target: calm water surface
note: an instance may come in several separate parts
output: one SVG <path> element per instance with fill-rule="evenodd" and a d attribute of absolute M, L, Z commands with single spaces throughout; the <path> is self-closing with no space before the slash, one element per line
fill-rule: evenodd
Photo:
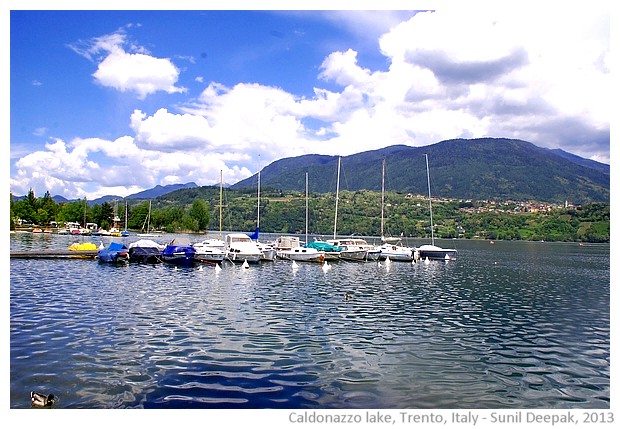
<path fill-rule="evenodd" d="M 168 264 L 109 266 L 90 260 L 10 260 L 10 407 L 29 408 L 29 390 L 39 390 L 59 395 L 58 408 L 576 408 L 610 408 L 610 271 L 609 246 L 546 243 L 457 241 L 446 244 L 459 248 L 459 260 L 447 262 L 379 264 L 339 262 L 325 273 L 318 264 L 300 263 L 296 271 L 288 261 L 265 262 L 246 269 L 226 262 L 220 272 L 208 265 L 176 269 Z M 16 234 L 11 236 L 11 249 L 65 248 L 76 239 L 71 237 Z"/>

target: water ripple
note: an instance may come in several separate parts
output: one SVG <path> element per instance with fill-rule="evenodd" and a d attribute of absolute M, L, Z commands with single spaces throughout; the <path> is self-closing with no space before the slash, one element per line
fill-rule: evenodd
<path fill-rule="evenodd" d="M 295 272 L 286 261 L 257 265 L 246 271 L 229 263 L 219 274 L 209 268 L 175 270 L 169 265 L 108 266 L 91 261 L 45 261 L 11 260 L 10 317 L 11 355 L 11 408 L 29 407 L 27 393 L 31 390 L 53 390 L 61 399 L 61 407 L 78 408 L 561 408 L 573 407 L 609 408 L 609 249 L 562 246 L 522 243 L 494 247 L 493 252 L 475 243 L 461 251 L 460 260 L 416 265 L 392 263 L 389 270 L 374 263 L 337 263 L 325 274 L 317 264 L 304 264 Z M 26 247 L 42 243 L 21 242 Z"/>

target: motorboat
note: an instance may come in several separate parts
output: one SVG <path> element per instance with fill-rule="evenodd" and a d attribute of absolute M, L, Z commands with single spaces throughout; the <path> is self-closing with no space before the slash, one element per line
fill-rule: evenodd
<path fill-rule="evenodd" d="M 255 242 L 262 254 L 261 259 L 262 260 L 270 261 L 274 261 L 277 257 L 277 253 L 276 249 L 273 244 L 269 243 L 261 242 L 257 241 Z"/>
<path fill-rule="evenodd" d="M 416 254 L 416 249 L 408 246 L 403 246 L 401 240 L 393 243 L 386 241 L 380 248 L 379 259 L 384 260 L 389 258 L 392 261 L 399 261 L 410 262 L 414 261 Z"/>
<path fill-rule="evenodd" d="M 343 249 L 342 247 L 331 244 L 329 242 L 315 239 L 314 241 L 307 243 L 304 247 L 308 248 L 312 248 L 324 253 L 324 259 L 327 260 L 336 261 L 340 259 L 340 255 Z"/>
<path fill-rule="evenodd" d="M 250 239 L 254 242 L 262 253 L 261 260 L 271 261 L 275 260 L 277 255 L 275 247 L 272 243 L 263 242 L 259 241 L 259 233 L 260 231 L 258 227 L 253 233 L 249 235 Z"/>
<path fill-rule="evenodd" d="M 365 240 L 356 238 L 343 238 L 341 239 L 327 240 L 327 243 L 343 248 L 339 254 L 340 259 L 355 261 L 362 261 L 366 260 L 368 256 L 368 252 L 374 249 L 374 247 L 368 244 Z"/>
<path fill-rule="evenodd" d="M 219 263 L 223 261 L 226 255 L 226 244 L 223 240 L 217 239 L 207 239 L 193 244 L 195 251 L 194 259 L 199 262 L 208 263 Z"/>
<path fill-rule="evenodd" d="M 95 250 L 101 250 L 94 243 L 86 242 L 81 243 L 77 242 L 73 242 L 69 247 L 69 251 L 76 251 Z"/>
<path fill-rule="evenodd" d="M 161 254 L 165 247 L 152 240 L 146 239 L 141 239 L 128 245 L 130 262 L 157 263 L 162 262 L 162 256 Z"/>
<path fill-rule="evenodd" d="M 194 256 L 196 252 L 195 248 L 186 240 L 180 238 L 176 238 L 166 245 L 161 254 L 162 260 L 165 262 L 181 265 L 190 266 L 194 264 Z"/>
<path fill-rule="evenodd" d="M 323 262 L 325 259 L 325 252 L 315 248 L 302 246 L 298 237 L 292 236 L 282 236 L 277 239 L 276 246 L 277 254 L 278 258 L 287 260 L 311 262 Z"/>
<path fill-rule="evenodd" d="M 108 248 L 102 249 L 98 251 L 97 257 L 99 262 L 106 263 L 125 263 L 129 262 L 129 250 L 127 246 L 123 243 L 111 242 Z"/>
<path fill-rule="evenodd" d="M 246 261 L 249 263 L 258 263 L 261 259 L 263 255 L 256 243 L 245 233 L 232 233 L 226 235 L 226 259 L 227 259 L 233 262 L 242 262 Z"/>

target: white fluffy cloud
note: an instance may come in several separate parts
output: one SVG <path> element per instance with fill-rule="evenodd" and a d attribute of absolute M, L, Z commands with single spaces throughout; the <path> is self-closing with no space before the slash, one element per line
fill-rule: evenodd
<path fill-rule="evenodd" d="M 158 91 L 164 91 L 168 93 L 175 93 L 186 92 L 185 88 L 175 86 L 180 74 L 179 70 L 168 58 L 159 58 L 152 56 L 142 47 L 127 42 L 125 31 L 121 29 L 115 33 L 95 38 L 86 42 L 70 45 L 74 50 L 89 59 L 98 62 L 98 68 L 92 75 L 100 85 L 110 87 L 122 92 L 135 92 L 140 100 Z"/>
<path fill-rule="evenodd" d="M 134 54 L 123 52 L 111 52 L 99 65 L 97 70 L 93 75 L 101 85 L 111 87 L 122 92 L 133 91 L 142 99 L 149 95 L 158 91 L 164 91 L 168 93 L 184 92 L 185 88 L 175 87 L 179 75 L 179 71 L 170 60 L 137 53 Z"/>

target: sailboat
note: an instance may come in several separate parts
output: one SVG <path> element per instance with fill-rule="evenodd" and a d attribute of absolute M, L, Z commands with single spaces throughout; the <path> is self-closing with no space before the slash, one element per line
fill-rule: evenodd
<path fill-rule="evenodd" d="M 256 244 L 259 248 L 262 254 L 261 260 L 265 260 L 272 261 L 276 259 L 276 250 L 274 246 L 270 244 L 262 242 L 259 242 L 260 220 L 260 170 L 258 173 L 257 209 L 257 227 L 255 231 L 251 236 L 251 239 L 255 241 Z"/>
<path fill-rule="evenodd" d="M 416 254 L 416 249 L 402 245 L 402 238 L 398 237 L 384 237 L 384 210 L 385 188 L 385 158 L 382 163 L 382 181 L 381 204 L 381 239 L 383 243 L 380 247 L 379 259 L 384 260 L 388 259 L 392 261 L 402 261 L 409 262 L 413 261 Z"/>
<path fill-rule="evenodd" d="M 425 154 L 426 161 L 427 179 L 428 187 L 429 205 L 431 236 L 431 244 L 426 244 L 419 247 L 418 251 L 421 259 L 426 260 L 426 259 L 433 260 L 431 259 L 440 260 L 448 260 L 455 259 L 457 255 L 457 249 L 445 249 L 435 245 L 434 238 L 434 232 L 432 212 L 431 192 L 429 167 L 428 158 L 428 154 Z"/>
<path fill-rule="evenodd" d="M 218 264 L 223 261 L 226 255 L 226 244 L 222 239 L 222 194 L 223 186 L 222 169 L 220 172 L 220 193 L 219 216 L 220 226 L 219 239 L 208 239 L 192 244 L 196 251 L 194 258 L 197 262 L 212 263 Z"/>
<path fill-rule="evenodd" d="M 143 225 L 142 230 L 144 231 L 146 225 L 146 232 L 137 234 L 138 236 L 143 237 L 161 237 L 161 235 L 159 234 L 155 234 L 150 232 L 150 223 L 152 204 L 150 200 L 149 203 L 149 208 L 147 216 Z"/>
<path fill-rule="evenodd" d="M 278 258 L 283 259 L 297 261 L 317 262 L 322 263 L 325 259 L 325 252 L 308 245 L 308 174 L 306 171 L 306 195 L 305 199 L 306 205 L 305 217 L 306 225 L 305 235 L 306 239 L 306 245 L 302 247 L 298 236 L 282 236 L 277 239 L 276 246 L 277 254 Z"/>
<path fill-rule="evenodd" d="M 128 227 L 127 229 L 128 219 L 128 204 L 126 200 L 125 203 L 125 210 L 124 214 L 125 220 L 124 230 L 122 231 L 121 232 L 121 236 L 125 237 L 129 236 Z"/>
<path fill-rule="evenodd" d="M 341 159 L 339 156 L 338 163 L 337 183 L 336 196 L 336 201 L 334 221 L 334 231 L 332 240 L 326 240 L 327 243 L 337 249 L 341 249 L 334 252 L 338 257 L 338 259 L 353 261 L 362 261 L 366 259 L 368 252 L 368 247 L 365 247 L 360 243 L 361 239 L 337 239 L 338 204 L 339 200 L 340 173 L 341 169 Z"/>
<path fill-rule="evenodd" d="M 315 249 L 324 253 L 324 258 L 327 260 L 339 260 L 343 248 L 333 244 L 333 240 L 324 241 L 315 239 L 312 243 L 307 241 L 305 247 Z M 333 238 L 335 241 L 337 230 L 338 207 L 339 197 L 339 186 L 341 163 L 341 157 L 338 158 L 337 179 L 336 190 L 334 223 Z"/>

